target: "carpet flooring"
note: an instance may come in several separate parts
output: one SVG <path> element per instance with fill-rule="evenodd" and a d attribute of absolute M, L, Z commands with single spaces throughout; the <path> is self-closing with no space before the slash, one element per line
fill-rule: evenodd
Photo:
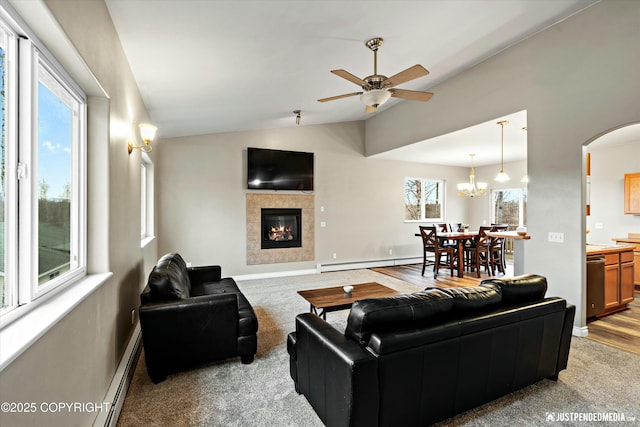
<path fill-rule="evenodd" d="M 168 376 L 166 381 L 154 386 L 146 372 L 143 352 L 139 360 L 118 421 L 118 426 L 298 426 L 311 427 L 323 425 L 304 397 L 296 393 L 290 376 L 286 340 L 287 334 L 294 330 L 295 315 L 309 310 L 308 303 L 295 291 L 316 288 L 375 281 L 402 292 L 414 292 L 421 288 L 370 270 L 352 270 L 303 276 L 240 281 L 238 285 L 252 304 L 259 320 L 258 350 L 254 363 L 243 366 L 238 358 L 217 362 Z M 640 425 L 640 356 L 582 338 L 573 337 L 568 368 L 560 373 L 558 382 L 544 380 L 526 388 L 442 422 L 441 426 L 521 426 L 558 425 L 567 426 Z M 327 320 L 338 328 L 344 328 L 348 310 L 328 313 Z M 624 422 L 602 422 L 603 417 L 624 418 Z"/>

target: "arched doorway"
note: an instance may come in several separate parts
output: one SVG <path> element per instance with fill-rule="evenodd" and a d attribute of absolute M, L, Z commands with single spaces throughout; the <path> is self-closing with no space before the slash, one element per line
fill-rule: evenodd
<path fill-rule="evenodd" d="M 587 207 L 583 230 L 586 236 L 587 250 L 586 311 L 586 316 L 592 315 L 600 310 L 594 310 L 594 301 L 598 301 L 599 285 L 593 285 L 602 281 L 602 296 L 604 307 L 611 306 L 611 301 L 617 291 L 619 306 L 627 308 L 621 312 L 587 318 L 588 337 L 599 342 L 640 354 L 640 341 L 626 331 L 640 328 L 640 283 L 636 285 L 634 290 L 633 268 L 629 269 L 629 261 L 633 254 L 625 251 L 625 261 L 620 254 L 619 265 L 613 264 L 616 248 L 616 239 L 640 235 L 640 215 L 624 214 L 624 175 L 640 172 L 640 123 L 621 125 L 589 140 L 583 149 L 585 156 L 585 203 Z M 635 269 L 640 269 L 640 243 L 635 253 Z M 606 270 L 606 275 L 598 279 L 599 275 L 598 271 Z M 613 288 L 617 274 L 619 288 Z M 628 302 L 629 294 L 634 300 Z M 599 254 L 602 261 L 597 262 Z M 625 326 L 632 324 L 632 329 Z"/>

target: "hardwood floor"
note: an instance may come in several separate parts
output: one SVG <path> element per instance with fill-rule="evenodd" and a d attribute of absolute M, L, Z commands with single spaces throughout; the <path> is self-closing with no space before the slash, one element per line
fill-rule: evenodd
<path fill-rule="evenodd" d="M 640 355 L 640 291 L 634 291 L 635 299 L 629 305 L 627 310 L 597 319 L 588 321 L 589 334 L 587 338 L 610 346 Z M 437 279 L 433 279 L 433 275 L 429 266 L 425 272 L 425 276 L 421 276 L 422 264 L 412 264 L 403 266 L 372 268 L 372 270 L 421 287 L 456 287 L 477 286 L 483 280 L 490 278 L 491 276 L 483 272 L 481 278 L 477 278 L 475 273 L 466 271 L 463 279 L 456 276 L 451 276 L 449 270 L 441 270 Z M 513 265 L 508 265 L 504 276 L 499 273 L 496 277 L 513 277 Z"/>
<path fill-rule="evenodd" d="M 640 355 L 640 291 L 634 291 L 634 300 L 628 304 L 628 309 L 620 312 L 616 313 L 597 319 L 588 321 L 587 325 L 589 332 L 587 338 L 614 347 Z"/>
<path fill-rule="evenodd" d="M 411 264 L 402 266 L 371 268 L 371 270 L 402 280 L 409 283 L 423 287 L 460 287 L 475 286 L 479 285 L 481 281 L 493 277 L 481 270 L 481 278 L 478 278 L 475 272 L 464 271 L 464 278 L 458 278 L 455 274 L 453 277 L 448 269 L 440 269 L 437 279 L 433 279 L 432 267 L 428 265 L 424 276 L 421 275 L 422 268 L 422 264 Z M 498 274 L 494 277 L 506 277 L 513 276 L 513 266 L 509 264 L 506 267 L 506 275 Z"/>

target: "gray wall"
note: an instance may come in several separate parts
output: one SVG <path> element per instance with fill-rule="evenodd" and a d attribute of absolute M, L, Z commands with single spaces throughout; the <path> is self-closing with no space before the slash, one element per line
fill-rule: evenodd
<path fill-rule="evenodd" d="M 587 236 L 588 243 L 597 243 L 612 244 L 612 237 L 626 237 L 629 232 L 640 233 L 640 215 L 625 215 L 623 194 L 624 188 L 624 173 L 640 172 L 640 140 L 628 143 L 619 145 L 608 144 L 593 146 L 588 146 L 588 150 L 591 154 L 591 215 L 587 217 L 587 229 L 591 231 Z M 596 223 L 601 223 L 604 228 L 598 229 Z"/>
<path fill-rule="evenodd" d="M 525 244 L 525 271 L 545 275 L 549 281 L 549 294 L 564 296 L 578 307 L 575 324 L 584 334 L 586 323 L 583 309 L 585 298 L 585 224 L 583 191 L 584 171 L 582 146 L 597 136 L 621 125 L 640 121 L 640 53 L 640 2 L 606 0 L 506 50 L 473 68 L 431 89 L 436 94 L 428 104 L 402 103 L 366 122 L 366 153 L 374 154 L 456 130 L 516 111 L 527 110 L 528 124 L 528 152 L 527 167 L 529 178 L 528 229 L 533 238 Z M 547 232 L 564 232 L 564 244 L 547 242 Z"/>
<path fill-rule="evenodd" d="M 225 275 L 241 275 L 288 271 L 315 268 L 316 264 L 339 263 L 422 256 L 420 241 L 413 235 L 418 229 L 418 223 L 404 223 L 404 199 L 403 186 L 405 177 L 437 178 L 446 180 L 447 200 L 446 221 L 463 222 L 467 215 L 467 199 L 457 197 L 456 184 L 467 179 L 468 169 L 394 161 L 369 159 L 364 156 L 364 122 L 349 122 L 324 125 L 300 126 L 280 129 L 195 136 L 163 140 L 157 145 L 157 186 L 159 253 L 179 251 L 192 265 L 221 264 Z M 270 148 L 314 152 L 315 158 L 316 259 L 309 262 L 254 265 L 246 265 L 246 231 L 245 200 L 246 190 L 246 147 Z M 326 222 L 326 227 L 320 228 L 320 221 Z M 270 190 L 261 194 L 276 194 Z"/>
<path fill-rule="evenodd" d="M 140 246 L 140 156 L 137 152 L 128 156 L 126 146 L 131 120 L 145 121 L 149 118 L 103 1 L 66 0 L 41 2 L 13 2 L 34 13 L 24 17 L 36 33 L 45 30 L 44 20 L 50 24 L 53 16 L 65 32 L 92 73 L 108 95 L 92 94 L 89 101 L 88 182 L 89 273 L 112 271 L 113 277 L 89 296 L 0 373 L 0 394 L 2 401 L 27 402 L 102 402 L 134 328 L 131 322 L 131 310 L 137 309 L 143 280 L 156 257 L 157 245 L 154 241 L 142 250 Z M 2 425 L 53 425 L 82 426 L 91 425 L 97 414 L 91 412 L 50 414 L 39 412 L 33 413 L 2 414 Z M 51 37 L 40 35 L 45 44 L 53 42 Z M 60 51 L 60 45 L 49 45 L 49 50 Z"/>

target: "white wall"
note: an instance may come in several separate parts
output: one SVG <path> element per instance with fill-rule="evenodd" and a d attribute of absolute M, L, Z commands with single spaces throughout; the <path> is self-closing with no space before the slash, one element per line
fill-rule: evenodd
<path fill-rule="evenodd" d="M 590 145 L 586 148 L 591 154 L 591 215 L 587 217 L 587 230 L 591 230 L 587 237 L 587 242 L 596 243 L 613 244 L 612 237 L 627 237 L 629 232 L 640 233 L 640 215 L 624 215 L 624 174 L 640 172 L 640 140 L 628 143 L 617 145 L 610 144 L 598 145 Z M 598 222 L 604 227 L 599 229 L 595 226 Z"/>
<path fill-rule="evenodd" d="M 447 180 L 446 222 L 463 222 L 467 214 L 467 200 L 456 196 L 456 184 L 467 179 L 468 169 L 404 162 L 371 159 L 364 157 L 364 122 L 349 122 L 325 125 L 299 126 L 281 129 L 194 136 L 163 140 L 158 144 L 157 185 L 159 253 L 178 251 L 193 265 L 221 264 L 225 275 L 241 275 L 315 268 L 316 264 L 338 263 L 422 256 L 420 241 L 414 235 L 418 229 L 418 223 L 404 223 L 404 177 L 438 178 Z M 315 156 L 316 259 L 310 262 L 251 265 L 246 265 L 246 150 L 249 146 L 312 152 Z M 320 228 L 320 221 L 326 222 L 326 227 Z"/>
<path fill-rule="evenodd" d="M 585 227 L 583 189 L 584 171 L 582 146 L 593 138 L 621 125 L 640 121 L 640 57 L 637 53 L 640 42 L 640 2 L 606 0 L 512 47 L 447 81 L 430 89 L 436 94 L 429 103 L 401 103 L 366 122 L 366 154 L 374 154 L 460 129 L 513 112 L 527 110 L 528 142 L 527 168 L 529 177 L 528 230 L 533 238 L 525 244 L 525 271 L 548 276 L 549 294 L 562 296 L 577 306 L 575 325 L 581 333 L 586 332 L 585 305 Z M 564 244 L 547 242 L 547 232 L 564 232 Z"/>

